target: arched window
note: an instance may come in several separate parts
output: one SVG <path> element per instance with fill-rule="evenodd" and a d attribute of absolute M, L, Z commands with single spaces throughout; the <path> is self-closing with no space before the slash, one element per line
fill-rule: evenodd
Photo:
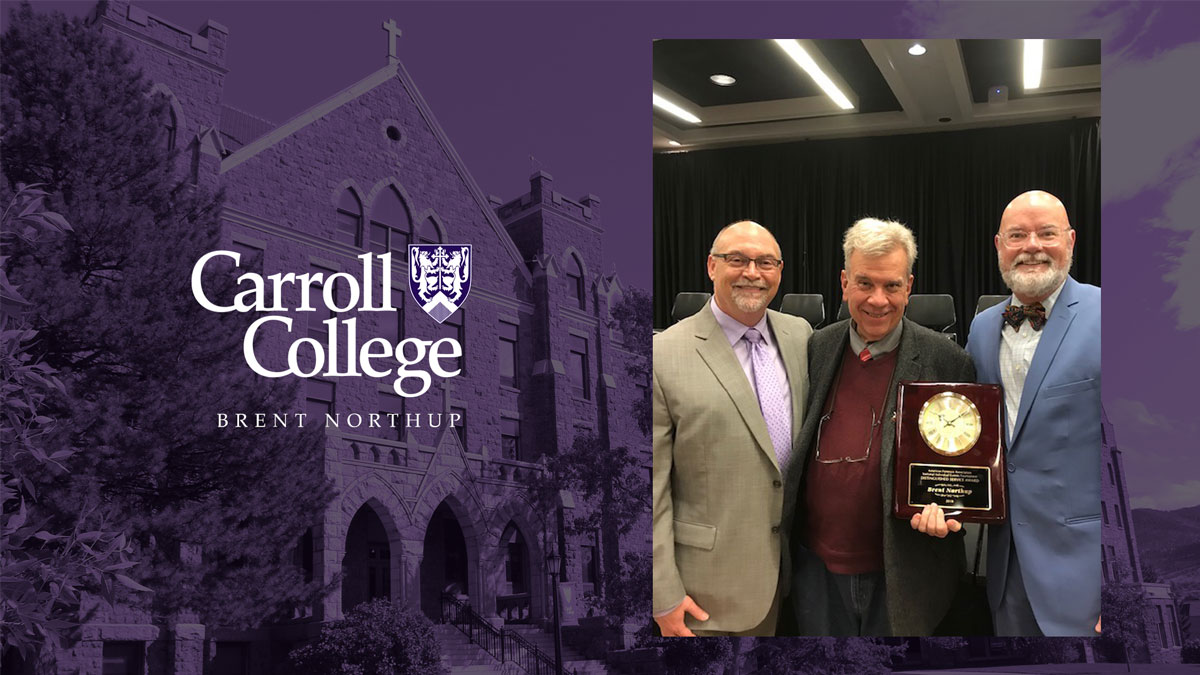
<path fill-rule="evenodd" d="M 391 251 L 396 255 L 394 259 L 405 260 L 412 229 L 409 213 L 398 192 L 394 188 L 388 187 L 376 198 L 371 208 L 370 239 L 370 251 L 381 254 Z"/>
<path fill-rule="evenodd" d="M 314 567 L 313 555 L 314 549 L 314 545 L 313 532 L 312 528 L 308 528 L 300 538 L 293 552 L 293 564 L 302 570 L 305 582 L 309 582 L 313 579 Z"/>
<path fill-rule="evenodd" d="M 529 550 L 524 538 L 514 523 L 510 522 L 506 527 L 501 537 L 505 559 L 505 576 L 504 580 L 508 585 L 510 594 L 523 594 L 529 592 L 530 571 L 529 566 Z"/>
<path fill-rule="evenodd" d="M 570 297 L 574 298 L 580 309 L 586 309 L 586 298 L 584 278 L 580 262 L 576 256 L 572 254 L 567 256 L 566 275 Z"/>
<path fill-rule="evenodd" d="M 432 244 L 443 243 L 438 229 L 432 218 L 427 218 L 418 225 L 417 232 L 418 243 L 425 244 Z"/>
<path fill-rule="evenodd" d="M 336 212 L 336 231 L 335 236 L 337 241 L 356 247 L 360 245 L 360 235 L 363 215 L 362 204 L 352 189 L 347 188 L 341 195 L 338 202 Z"/>

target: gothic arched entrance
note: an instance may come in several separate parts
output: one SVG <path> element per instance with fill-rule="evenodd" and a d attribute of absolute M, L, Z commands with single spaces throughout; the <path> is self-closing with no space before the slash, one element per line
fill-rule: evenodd
<path fill-rule="evenodd" d="M 443 501 L 434 512 L 425 534 L 420 572 L 421 602 L 422 611 L 435 622 L 441 619 L 441 593 L 446 592 L 461 596 L 469 596 L 467 547 L 462 528 L 450 507 Z"/>
<path fill-rule="evenodd" d="M 387 533 L 381 520 L 373 508 L 368 504 L 360 508 L 353 518 L 347 531 L 345 555 L 343 561 L 343 576 L 341 592 L 343 614 L 361 603 L 378 597 L 391 598 L 391 554 Z"/>

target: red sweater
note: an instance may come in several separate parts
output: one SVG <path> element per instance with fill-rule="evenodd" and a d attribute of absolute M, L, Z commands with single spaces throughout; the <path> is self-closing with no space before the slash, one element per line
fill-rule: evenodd
<path fill-rule="evenodd" d="M 863 462 L 818 463 L 816 450 L 810 456 L 805 476 L 807 546 L 823 560 L 829 571 L 838 574 L 861 574 L 883 570 L 882 536 L 883 514 L 880 456 L 885 399 L 896 363 L 896 350 L 863 363 L 847 344 L 837 378 L 827 398 L 822 414 L 833 413 L 821 426 L 817 449 L 822 460 L 863 457 L 867 453 L 868 435 L 871 434 L 869 458 Z M 872 427 L 873 411 L 876 424 Z"/>

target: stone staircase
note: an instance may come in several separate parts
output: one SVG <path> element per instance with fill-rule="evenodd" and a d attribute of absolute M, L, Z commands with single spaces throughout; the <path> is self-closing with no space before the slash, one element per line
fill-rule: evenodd
<path fill-rule="evenodd" d="M 472 644 L 464 634 L 452 625 L 446 624 L 435 624 L 433 628 L 435 636 L 441 646 L 441 662 L 451 675 L 482 675 L 502 672 L 502 665 L 476 644 Z"/>
<path fill-rule="evenodd" d="M 442 663 L 451 675 L 519 674 L 524 672 L 513 663 L 502 664 L 476 644 L 472 644 L 461 631 L 449 624 L 435 624 L 433 628 L 435 636 L 441 646 Z M 563 645 L 564 670 L 579 675 L 609 675 L 604 661 L 588 659 L 566 645 Z M 552 659 L 554 652 L 554 639 L 552 633 L 531 625 L 509 625 L 505 628 L 516 632 L 540 649 Z"/>
<path fill-rule="evenodd" d="M 562 650 L 564 671 L 573 671 L 578 675 L 608 675 L 609 672 L 604 661 L 588 659 L 564 643 Z M 543 651 L 548 657 L 553 658 L 554 652 L 554 636 L 552 632 L 542 630 L 536 626 L 531 625 L 511 624 L 505 627 L 514 631 Z"/>

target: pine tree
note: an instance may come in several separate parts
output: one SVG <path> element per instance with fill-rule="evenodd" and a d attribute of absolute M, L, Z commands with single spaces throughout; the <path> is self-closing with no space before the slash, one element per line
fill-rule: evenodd
<path fill-rule="evenodd" d="M 150 604 L 157 615 L 194 611 L 203 622 L 251 626 L 318 597 L 320 584 L 305 584 L 287 552 L 327 505 L 332 493 L 323 476 L 323 438 L 315 429 L 217 429 L 217 412 L 290 410 L 296 402 L 296 383 L 259 378 L 244 365 L 241 344 L 250 316 L 208 313 L 191 297 L 190 268 L 203 253 L 218 248 L 220 200 L 181 179 L 164 138 L 165 100 L 151 94 L 151 83 L 133 67 L 127 49 L 80 21 L 35 13 L 26 5 L 13 12 L 0 46 L 0 150 L 8 183 L 43 183 L 53 206 L 75 229 L 52 246 L 12 248 L 6 271 L 33 304 L 31 320 L 38 333 L 35 355 L 60 372 L 69 396 L 54 416 L 70 431 L 63 442 L 81 450 L 73 456 L 69 476 L 46 486 L 65 519 L 85 499 L 97 498 L 126 524 L 140 564 L 130 572 L 155 593 L 130 599 Z M 210 278 L 215 293 L 228 292 L 231 278 Z"/>
<path fill-rule="evenodd" d="M 32 357 L 27 348 L 38 336 L 27 324 L 25 312 L 29 305 L 19 288 L 10 283 L 4 271 L 5 256 L 0 255 L 0 398 L 0 436 L 5 444 L 0 473 L 0 573 L 5 598 L 0 613 L 0 647 L 6 652 L 11 648 L 28 659 L 46 643 L 59 645 L 79 627 L 82 592 L 95 592 L 111 604 L 117 583 L 136 590 L 145 590 L 125 574 L 136 563 L 129 559 L 129 545 L 123 533 L 106 520 L 107 513 L 94 502 L 80 503 L 70 519 L 55 518 L 38 486 L 65 472 L 76 450 L 61 443 L 61 433 L 54 419 L 44 414 L 53 398 L 66 392 L 53 369 Z M 0 245 L 37 244 L 72 230 L 63 217 L 44 208 L 45 193 L 35 186 L 19 186 L 10 199 L 8 186 L 0 181 L 0 204 L 7 205 L 0 214 Z"/>

